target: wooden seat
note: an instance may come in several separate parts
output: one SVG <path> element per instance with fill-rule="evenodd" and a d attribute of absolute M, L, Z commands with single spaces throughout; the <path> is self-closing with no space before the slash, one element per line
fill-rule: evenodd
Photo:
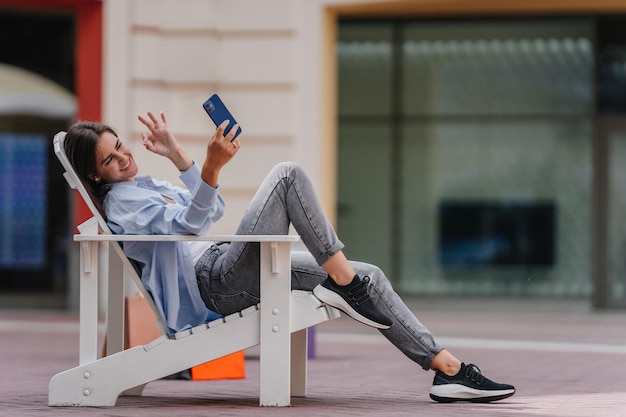
<path fill-rule="evenodd" d="M 290 290 L 290 260 L 291 244 L 300 240 L 296 235 L 263 235 L 249 236 L 227 235 L 191 236 L 169 235 L 114 235 L 94 205 L 66 156 L 63 146 L 65 132 L 60 132 L 53 138 L 54 151 L 65 170 L 64 176 L 70 186 L 78 191 L 94 216 L 78 227 L 79 233 L 73 236 L 80 246 L 80 294 L 79 325 L 80 341 L 78 366 L 55 375 L 49 383 L 49 406 L 113 406 L 120 395 L 140 395 L 147 383 L 209 361 L 260 344 L 260 406 L 289 406 L 291 396 L 306 396 L 307 328 L 340 316 L 339 311 L 322 303 L 308 291 Z M 125 241 L 185 241 L 190 240 L 259 242 L 261 266 L 261 300 L 259 305 L 250 307 L 242 311 L 173 335 L 168 334 L 163 320 L 131 262 L 125 255 L 119 243 Z M 132 279 L 157 316 L 162 335 L 151 343 L 124 350 L 124 279 Z M 97 334 L 98 308 L 98 282 L 102 278 L 107 284 L 106 330 L 107 334 L 106 357 L 98 358 Z"/>

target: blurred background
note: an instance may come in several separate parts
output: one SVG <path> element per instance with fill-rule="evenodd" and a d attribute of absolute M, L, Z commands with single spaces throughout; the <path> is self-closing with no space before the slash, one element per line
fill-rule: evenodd
<path fill-rule="evenodd" d="M 450 296 L 572 298 L 588 300 L 595 309 L 626 308 L 626 196 L 626 172 L 621 165 L 626 157 L 626 5 L 606 0 L 500 2 L 496 0 L 331 1 L 325 0 L 0 0 L 0 308 L 42 308 L 77 309 L 78 267 L 77 246 L 71 241 L 75 226 L 90 217 L 83 203 L 66 185 L 51 145 L 53 135 L 77 120 L 96 120 L 110 124 L 133 150 L 141 171 L 178 183 L 176 170 L 142 148 L 137 115 L 164 110 L 172 130 L 196 160 L 202 160 L 205 143 L 215 128 L 201 106 L 211 93 L 218 92 L 243 128 L 242 150 L 221 176 L 221 190 L 227 202 L 227 213 L 212 232 L 232 233 L 265 173 L 277 162 L 293 159 L 307 169 L 351 259 L 369 261 L 383 268 L 400 294 L 420 296 Z"/>

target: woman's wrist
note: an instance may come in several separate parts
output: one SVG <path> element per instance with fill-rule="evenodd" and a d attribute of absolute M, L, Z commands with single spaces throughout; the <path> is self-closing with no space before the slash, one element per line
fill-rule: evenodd
<path fill-rule="evenodd" d="M 185 153 L 183 149 L 179 147 L 175 152 L 171 154 L 169 158 L 174 165 L 176 166 L 179 171 L 186 171 L 193 166 L 193 160 Z"/>
<path fill-rule="evenodd" d="M 201 177 L 204 182 L 213 188 L 217 188 L 218 184 L 219 170 L 205 163 L 202 168 L 201 173 Z"/>

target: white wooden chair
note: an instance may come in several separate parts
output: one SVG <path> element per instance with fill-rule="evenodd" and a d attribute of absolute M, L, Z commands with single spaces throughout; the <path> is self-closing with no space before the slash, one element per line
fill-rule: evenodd
<path fill-rule="evenodd" d="M 322 322 L 339 317 L 339 311 L 322 303 L 309 292 L 290 290 L 290 259 L 291 243 L 300 240 L 296 235 L 273 235 L 241 236 L 233 235 L 189 236 L 167 235 L 114 235 L 94 205 L 65 154 L 63 146 L 65 132 L 58 132 L 53 141 L 55 153 L 66 171 L 64 175 L 70 187 L 77 189 L 93 214 L 92 218 L 79 226 L 79 233 L 73 236 L 80 246 L 79 363 L 77 367 L 58 373 L 49 382 L 49 406 L 113 406 L 120 395 L 140 395 L 147 383 L 206 362 L 260 344 L 260 406 L 289 406 L 291 396 L 306 396 L 307 328 Z M 218 320 L 169 336 L 163 320 L 133 267 L 118 243 L 122 241 L 180 241 L 184 240 L 237 241 L 260 242 L 261 272 L 261 300 L 260 304 Z M 148 344 L 124 350 L 124 276 L 132 278 L 159 319 L 162 336 Z M 106 357 L 98 358 L 97 333 L 99 263 L 101 272 L 108 274 L 106 320 Z"/>

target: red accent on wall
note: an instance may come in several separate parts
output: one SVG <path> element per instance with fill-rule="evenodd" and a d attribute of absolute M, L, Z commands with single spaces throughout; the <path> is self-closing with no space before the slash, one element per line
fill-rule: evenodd
<path fill-rule="evenodd" d="M 78 110 L 77 118 L 81 120 L 101 121 L 102 84 L 102 2 L 98 0 L 0 0 L 0 7 L 11 8 L 15 10 L 35 10 L 43 12 L 50 11 L 67 11 L 75 13 L 77 22 L 75 51 L 76 57 L 76 71 L 75 88 Z M 92 216 L 84 201 L 77 195 L 75 209 L 74 225 L 78 225 Z"/>
<path fill-rule="evenodd" d="M 102 60 L 102 13 L 101 2 L 81 2 L 78 8 L 76 55 L 76 94 L 79 100 L 78 113 L 78 119 L 85 120 L 100 121 L 101 113 Z"/>

